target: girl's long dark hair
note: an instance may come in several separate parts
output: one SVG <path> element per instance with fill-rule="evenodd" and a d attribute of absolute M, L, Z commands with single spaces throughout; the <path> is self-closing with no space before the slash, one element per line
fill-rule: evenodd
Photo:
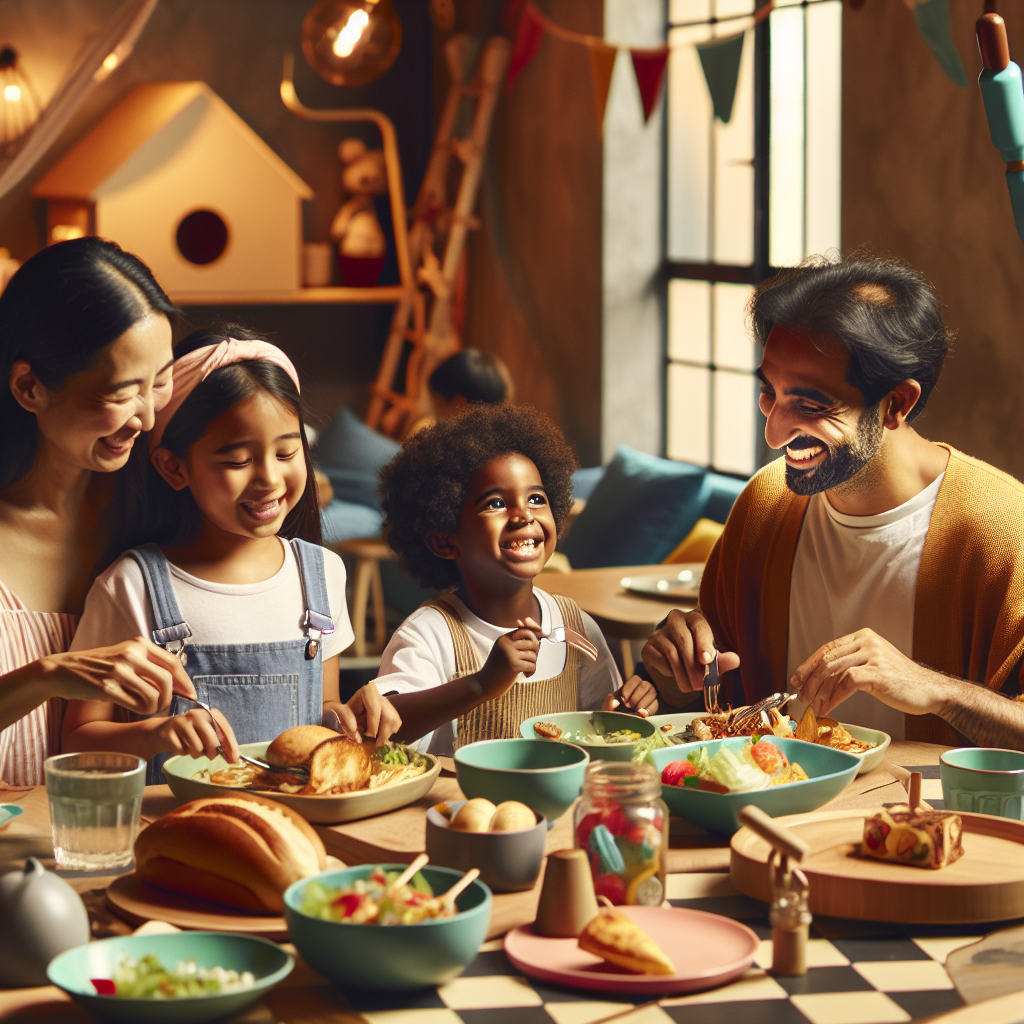
<path fill-rule="evenodd" d="M 178 312 L 143 261 L 109 241 L 93 236 L 51 244 L 30 258 L 11 278 L 0 300 L 0 492 L 22 478 L 31 469 L 38 446 L 38 428 L 35 416 L 17 403 L 8 384 L 14 362 L 26 360 L 36 376 L 49 390 L 58 390 L 71 375 L 88 369 L 97 355 L 136 323 L 155 313 L 166 315 L 173 323 Z"/>
<path fill-rule="evenodd" d="M 301 498 L 285 519 L 279 534 L 285 538 L 299 538 L 319 545 L 323 542 L 316 482 L 307 439 L 299 391 L 284 368 L 264 360 L 250 360 L 218 368 L 195 388 L 168 423 L 160 445 L 184 460 L 190 448 L 205 432 L 210 423 L 238 403 L 262 392 L 293 410 L 299 419 L 301 444 L 308 478 Z M 127 470 L 130 485 L 125 500 L 123 527 L 115 537 L 110 555 L 150 542 L 165 546 L 177 546 L 194 542 L 202 527 L 202 515 L 189 489 L 174 490 L 150 462 L 146 444 L 138 445 Z M 184 339 L 176 351 L 179 356 L 198 348 L 233 338 L 243 340 L 266 340 L 245 328 L 228 324 L 214 330 L 198 330 Z"/>

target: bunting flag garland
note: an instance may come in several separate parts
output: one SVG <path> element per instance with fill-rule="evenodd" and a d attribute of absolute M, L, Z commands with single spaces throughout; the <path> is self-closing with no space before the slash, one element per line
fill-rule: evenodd
<path fill-rule="evenodd" d="M 598 135 L 602 134 L 604 117 L 611 80 L 618 51 L 615 47 L 600 43 L 595 43 L 588 46 L 591 73 L 594 92 L 595 113 L 597 121 Z"/>
<path fill-rule="evenodd" d="M 961 56 L 952 40 L 949 0 L 920 0 L 915 4 L 913 12 L 919 33 L 932 51 L 940 65 L 950 79 L 959 86 L 967 88 L 968 82 Z"/>
<path fill-rule="evenodd" d="M 518 22 L 515 42 L 509 65 L 506 90 L 511 90 L 517 77 L 535 57 L 543 40 L 545 25 L 543 17 L 534 5 L 528 0 L 523 6 Z"/>
<path fill-rule="evenodd" d="M 740 66 L 746 33 L 742 31 L 732 36 L 716 39 L 707 43 L 696 44 L 696 48 L 712 100 L 715 116 L 724 123 L 730 122 L 737 85 Z"/>
<path fill-rule="evenodd" d="M 668 46 L 657 49 L 634 49 L 630 51 L 640 93 L 644 114 L 645 122 L 649 120 L 659 96 L 669 53 Z"/>

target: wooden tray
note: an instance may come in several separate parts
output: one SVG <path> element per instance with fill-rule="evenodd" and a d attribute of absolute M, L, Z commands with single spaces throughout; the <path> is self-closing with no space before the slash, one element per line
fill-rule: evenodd
<path fill-rule="evenodd" d="M 858 857 L 854 852 L 859 846 L 867 811 L 850 809 L 779 817 L 777 823 L 791 829 L 810 845 L 812 852 L 800 865 L 810 882 L 810 911 L 816 915 L 910 924 L 953 924 L 1007 920 L 1024 917 L 1024 822 L 987 815 L 962 813 L 964 857 L 949 867 L 935 871 Z M 743 893 L 766 902 L 772 901 L 768 878 L 768 844 L 744 827 L 731 840 L 730 873 L 733 886 Z"/>
<path fill-rule="evenodd" d="M 275 940 L 284 940 L 287 936 L 287 927 L 282 916 L 259 916 L 241 911 L 233 912 L 228 908 L 151 888 L 140 881 L 132 873 L 119 877 L 108 886 L 106 894 L 107 901 L 116 913 L 133 924 L 141 924 L 150 920 L 160 920 L 186 930 L 198 930 L 252 934 Z"/>

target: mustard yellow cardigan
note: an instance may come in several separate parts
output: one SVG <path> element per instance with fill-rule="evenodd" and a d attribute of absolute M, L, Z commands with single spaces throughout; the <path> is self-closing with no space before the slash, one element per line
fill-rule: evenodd
<path fill-rule="evenodd" d="M 1024 672 L 1024 485 L 995 468 L 944 445 L 950 455 L 922 552 L 916 592 L 913 634 L 913 660 L 931 669 L 1000 690 L 1015 669 Z M 709 558 L 700 589 L 700 607 L 714 631 L 719 649 L 738 652 L 741 659 L 740 676 L 747 703 L 788 687 L 787 670 L 790 582 L 796 548 L 809 498 L 794 494 L 786 485 L 783 458 L 760 470 L 736 501 L 722 535 Z M 906 739 L 961 745 L 965 740 L 935 715 L 906 716 Z"/>

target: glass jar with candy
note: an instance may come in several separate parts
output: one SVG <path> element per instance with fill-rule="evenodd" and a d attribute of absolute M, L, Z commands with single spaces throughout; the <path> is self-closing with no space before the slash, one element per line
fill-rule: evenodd
<path fill-rule="evenodd" d="M 574 814 L 575 843 L 588 852 L 596 895 L 605 896 L 615 905 L 634 904 L 657 906 L 662 903 L 665 891 L 666 855 L 668 847 L 668 810 L 661 798 L 661 783 L 657 770 L 649 763 L 594 761 L 587 768 L 581 796 Z"/>

